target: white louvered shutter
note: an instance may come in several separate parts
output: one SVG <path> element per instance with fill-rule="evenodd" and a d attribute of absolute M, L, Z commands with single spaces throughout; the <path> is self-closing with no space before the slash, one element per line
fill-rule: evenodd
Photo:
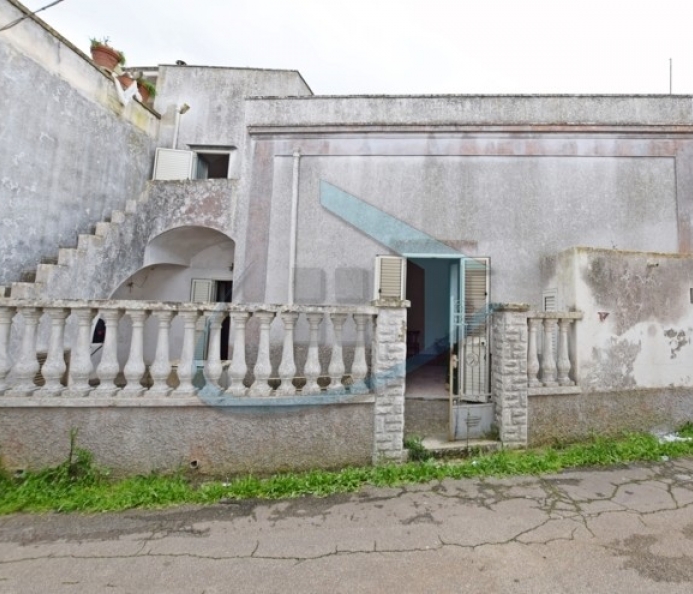
<path fill-rule="evenodd" d="M 198 365 L 206 359 L 209 334 L 209 316 L 206 315 L 198 320 L 195 336 L 195 353 L 194 357 Z M 207 303 L 212 302 L 215 298 L 215 281 L 206 279 L 193 279 L 191 287 L 191 301 L 197 303 Z"/>
<path fill-rule="evenodd" d="M 390 256 L 377 256 L 375 264 L 375 299 L 393 298 L 402 300 L 405 299 L 406 275 L 406 258 Z"/>
<path fill-rule="evenodd" d="M 467 401 L 487 402 L 489 393 L 489 346 L 488 342 L 490 314 L 489 309 L 489 298 L 490 258 L 467 258 L 462 261 L 464 268 L 464 292 L 466 335 L 462 357 L 464 364 L 463 392 Z"/>
<path fill-rule="evenodd" d="M 153 176 L 153 180 L 187 180 L 193 178 L 193 174 L 196 168 L 196 154 L 191 151 L 157 148 L 156 151 Z"/>
<path fill-rule="evenodd" d="M 555 289 L 544 292 L 542 297 L 543 299 L 543 307 L 545 312 L 557 312 L 557 293 Z M 557 357 L 557 349 L 558 331 L 556 327 L 553 334 L 552 342 L 554 357 Z M 541 348 L 537 350 L 541 354 L 543 354 L 543 346 L 544 334 L 542 329 L 540 340 Z"/>

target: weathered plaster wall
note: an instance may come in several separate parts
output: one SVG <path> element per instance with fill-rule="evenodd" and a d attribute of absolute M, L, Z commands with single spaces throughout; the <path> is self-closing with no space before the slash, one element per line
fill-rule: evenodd
<path fill-rule="evenodd" d="M 345 269 L 363 270 L 365 279 L 372 278 L 374 257 L 390 250 L 324 208 L 320 203 L 320 183 L 322 179 L 396 218 L 472 256 L 490 256 L 492 301 L 522 301 L 538 306 L 541 300 L 539 263 L 542 257 L 576 244 L 643 250 L 678 251 L 677 184 L 674 158 L 645 155 L 596 154 L 605 148 L 603 142 L 586 139 L 578 142 L 589 156 L 567 152 L 552 138 L 534 140 L 540 154 L 524 155 L 525 140 L 503 140 L 517 156 L 478 153 L 498 151 L 493 138 L 470 140 L 445 134 L 435 148 L 422 134 L 383 139 L 366 135 L 358 141 L 327 136 L 320 142 L 292 142 L 301 152 L 299 179 L 297 269 L 314 272 L 308 277 L 313 302 L 340 302 L 339 271 Z M 256 267 L 265 260 L 264 290 L 259 282 L 251 300 L 277 301 L 286 298 L 290 241 L 293 158 L 285 152 L 290 142 L 258 140 L 255 149 L 265 164 L 262 170 L 255 172 L 248 201 L 256 217 L 255 226 L 269 227 L 268 235 L 249 234 L 246 241 Z M 367 290 L 361 291 L 363 303 L 372 297 Z M 304 292 L 297 274 L 297 295 Z"/>
<path fill-rule="evenodd" d="M 466 96 L 330 96 L 310 98 L 258 98 L 249 101 L 247 111 L 248 123 L 255 126 L 295 126 L 299 124 L 307 126 L 332 125 L 481 125 L 485 126 L 506 125 L 600 125 L 604 124 L 625 125 L 690 125 L 693 120 L 693 105 L 689 96 L 592 96 L 586 95 L 542 96 L 497 96 L 470 95 Z"/>
<path fill-rule="evenodd" d="M 559 255 L 557 275 L 562 281 L 558 286 L 560 298 L 566 308 L 584 311 L 584 318 L 577 326 L 578 372 L 583 390 L 598 391 L 693 386 L 693 304 L 690 297 L 693 284 L 693 257 L 689 256 L 651 252 L 644 253 L 576 248 Z"/>
<path fill-rule="evenodd" d="M 182 66 L 159 66 L 155 107 L 162 115 L 160 146 L 171 146 L 174 134 L 175 114 L 178 107 L 186 102 L 192 108 L 180 118 L 178 148 L 185 148 L 189 145 L 235 146 L 241 149 L 245 146 L 246 132 L 244 122 L 245 97 L 262 95 L 283 96 L 312 95 L 311 91 L 297 70 L 266 70 L 262 69 Z"/>
<path fill-rule="evenodd" d="M 220 179 L 178 182 L 150 182 L 135 211 L 126 213 L 122 221 L 112 224 L 104 237 L 93 237 L 84 254 L 74 253 L 75 265 L 62 267 L 54 271 L 46 283 L 45 297 L 69 299 L 102 299 L 111 297 L 112 293 L 144 265 L 145 250 L 150 240 L 174 228 L 195 226 L 211 229 L 227 235 L 234 225 L 234 210 L 237 184 L 235 180 Z"/>
<path fill-rule="evenodd" d="M 141 398 L 137 404 L 95 407 L 73 402 L 72 405 L 3 408 L 0 417 L 0 448 L 6 468 L 41 468 L 62 463 L 68 455 L 70 430 L 78 429 L 78 445 L 92 451 L 98 464 L 110 468 L 117 474 L 132 474 L 187 469 L 193 460 L 197 461 L 200 474 L 270 473 L 280 470 L 304 470 L 371 464 L 373 443 L 373 403 L 294 407 L 265 407 L 242 411 L 205 405 L 197 399 L 186 406 L 173 406 L 160 402 L 149 406 Z"/>
<path fill-rule="evenodd" d="M 530 445 L 584 439 L 592 435 L 615 435 L 625 431 L 673 431 L 693 418 L 693 401 L 690 388 L 677 388 L 663 387 L 651 389 L 626 389 L 603 392 L 585 392 L 576 395 L 530 396 L 529 401 L 529 413 L 528 428 Z"/>
<path fill-rule="evenodd" d="M 76 246 L 78 233 L 88 233 L 92 225 L 140 194 L 150 173 L 154 145 L 159 123 L 157 115 L 135 101 L 124 107 L 119 103 L 113 81 L 70 44 L 34 20 L 28 19 L 0 35 L 0 104 L 3 108 L 0 123 L 0 201 L 2 208 L 0 223 L 0 285 L 19 280 L 23 270 L 35 270 L 42 256 L 56 257 L 58 247 Z M 11 2 L 1 0 L 0 5 L 0 22 L 6 23 L 24 14 Z"/>

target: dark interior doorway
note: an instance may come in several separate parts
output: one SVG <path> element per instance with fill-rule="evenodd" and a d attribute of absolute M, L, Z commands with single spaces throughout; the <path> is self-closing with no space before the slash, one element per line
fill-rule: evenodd
<path fill-rule="evenodd" d="M 232 302 L 233 281 L 216 281 L 216 298 L 217 302 L 229 303 Z M 227 360 L 229 352 L 230 322 L 230 317 L 227 316 L 222 323 L 221 332 L 220 356 L 222 360 Z"/>

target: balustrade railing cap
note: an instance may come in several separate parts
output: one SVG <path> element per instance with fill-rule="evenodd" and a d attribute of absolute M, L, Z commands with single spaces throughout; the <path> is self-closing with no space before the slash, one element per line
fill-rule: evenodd
<path fill-rule="evenodd" d="M 403 300 L 396 298 L 379 298 L 381 299 L 374 300 L 370 303 L 375 307 L 402 308 L 408 308 L 411 306 L 411 302 L 408 300 Z"/>
<path fill-rule="evenodd" d="M 377 315 L 377 309 L 370 305 L 297 305 L 252 303 L 248 304 L 234 303 L 209 303 L 175 302 L 144 300 L 86 300 L 64 299 L 15 299 L 10 298 L 0 298 L 0 307 L 23 308 L 57 308 L 107 310 L 171 311 L 180 312 L 192 311 L 215 312 L 265 312 L 282 313 L 286 312 L 305 313 L 342 313 L 346 314 L 355 313 L 373 315 Z"/>
<path fill-rule="evenodd" d="M 521 303 L 495 303 L 490 305 L 490 309 L 495 312 L 517 312 L 521 313 L 528 312 L 530 308 L 529 304 Z"/>
<path fill-rule="evenodd" d="M 579 311 L 565 312 L 533 312 L 528 313 L 528 318 L 541 319 L 572 319 L 579 320 L 583 318 L 583 312 Z"/>

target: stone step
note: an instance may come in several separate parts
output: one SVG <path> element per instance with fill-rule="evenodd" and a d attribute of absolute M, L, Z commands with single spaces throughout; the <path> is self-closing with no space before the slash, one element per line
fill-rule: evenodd
<path fill-rule="evenodd" d="M 108 233 L 111 228 L 111 223 L 107 222 L 100 222 L 96 224 L 95 231 L 95 235 L 103 237 Z"/>
<path fill-rule="evenodd" d="M 57 264 L 39 264 L 37 268 L 35 282 L 43 283 L 44 284 L 48 282 L 51 276 L 56 270 L 60 268 Z"/>
<path fill-rule="evenodd" d="M 88 234 L 80 234 L 78 237 L 78 241 L 77 248 L 80 250 L 88 250 L 90 246 L 98 246 L 102 244 L 103 240 L 101 236 L 92 235 Z"/>
<path fill-rule="evenodd" d="M 126 201 L 125 212 L 128 213 L 135 213 L 137 209 L 137 200 L 128 200 Z"/>
<path fill-rule="evenodd" d="M 114 223 L 120 223 L 124 222 L 126 217 L 124 211 L 113 211 L 111 215 L 111 222 Z"/>
<path fill-rule="evenodd" d="M 69 266 L 73 263 L 79 252 L 76 248 L 60 248 L 58 254 L 58 265 L 65 266 Z"/>
<path fill-rule="evenodd" d="M 10 287 L 2 286 L 0 286 L 0 298 L 9 297 L 10 293 Z"/>
<path fill-rule="evenodd" d="M 11 286 L 10 296 L 14 299 L 36 299 L 42 287 L 42 283 L 18 282 L 14 282 Z"/>
<path fill-rule="evenodd" d="M 436 435 L 438 436 L 425 437 L 421 442 L 424 448 L 435 456 L 444 457 L 465 456 L 492 452 L 500 450 L 502 446 L 501 442 L 488 439 L 473 439 L 457 441 L 449 441 L 447 435 Z"/>

